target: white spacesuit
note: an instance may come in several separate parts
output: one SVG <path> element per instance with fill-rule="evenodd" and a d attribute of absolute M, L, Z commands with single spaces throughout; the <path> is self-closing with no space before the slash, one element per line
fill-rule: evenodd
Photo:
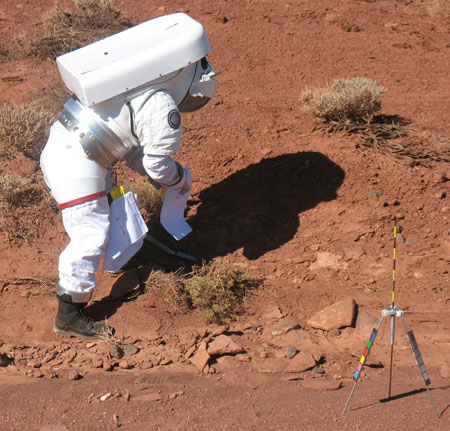
<path fill-rule="evenodd" d="M 108 329 L 104 323 L 91 321 L 82 311 L 92 295 L 96 283 L 95 274 L 104 256 L 110 229 L 110 209 L 107 194 L 115 184 L 113 168 L 118 161 L 124 161 L 134 170 L 149 177 L 150 182 L 182 194 L 190 193 L 192 182 L 188 167 L 183 167 L 171 157 L 180 149 L 182 129 L 180 112 L 192 112 L 204 106 L 216 91 L 215 72 L 205 56 L 209 51 L 209 45 L 202 26 L 187 15 L 179 13 L 157 18 L 58 58 L 57 63 L 63 80 L 74 95 L 65 105 L 65 109 L 51 128 L 49 138 L 41 156 L 41 166 L 45 180 L 62 212 L 62 220 L 70 241 L 59 257 L 59 281 L 57 291 L 59 306 L 54 328 L 58 334 L 91 338 L 95 338 Z"/>

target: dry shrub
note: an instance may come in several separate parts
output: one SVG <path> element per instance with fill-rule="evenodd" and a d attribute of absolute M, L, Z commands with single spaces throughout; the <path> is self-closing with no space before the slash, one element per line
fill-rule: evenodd
<path fill-rule="evenodd" d="M 50 125 L 53 120 L 53 115 L 45 109 L 26 104 L 16 105 L 5 105 L 0 106 L 0 156 L 7 158 L 12 158 L 18 152 L 36 161 L 38 161 L 41 152 L 46 142 Z"/>
<path fill-rule="evenodd" d="M 24 58 L 28 56 L 31 52 L 33 48 L 33 45 L 31 37 L 25 33 L 21 32 L 14 35 L 10 41 L 2 41 L 0 48 L 0 58 L 2 61 L 13 60 L 19 60 Z"/>
<path fill-rule="evenodd" d="M 364 146 L 375 148 L 383 152 L 388 152 L 407 159 L 411 165 L 417 165 L 430 166 L 430 162 L 450 162 L 450 146 L 448 140 L 435 137 L 423 137 L 411 136 L 405 125 L 405 121 L 395 116 L 375 115 L 381 108 L 380 96 L 384 93 L 385 89 L 377 82 L 367 78 L 335 79 L 331 86 L 325 89 L 306 89 L 301 95 L 300 100 L 304 111 L 323 120 L 318 128 L 329 133 L 342 132 L 347 135 L 356 135 Z"/>
<path fill-rule="evenodd" d="M 45 229 L 42 220 L 47 219 L 57 212 L 57 207 L 53 200 L 42 183 L 32 177 L 22 177 L 4 174 L 0 174 L 0 230 L 6 235 L 9 242 L 19 246 L 23 243 L 30 244 L 44 233 Z"/>
<path fill-rule="evenodd" d="M 114 0 L 73 0 L 72 10 L 67 9 L 59 3 L 43 16 L 43 34 L 18 34 L 10 41 L 3 41 L 0 47 L 0 60 L 5 61 L 22 59 L 28 56 L 36 56 L 43 59 L 56 57 L 116 33 L 132 25 L 126 16 L 114 6 Z"/>
<path fill-rule="evenodd" d="M 243 264 L 230 265 L 226 264 L 208 263 L 201 266 L 194 266 L 190 274 L 184 274 L 180 271 L 165 273 L 159 270 L 152 271 L 146 281 L 145 290 L 164 299 L 168 303 L 177 310 L 184 313 L 191 309 L 199 309 L 201 315 L 211 323 L 223 323 L 243 312 L 243 300 L 247 294 L 248 290 L 256 287 L 261 283 L 252 275 L 248 266 Z"/>
<path fill-rule="evenodd" d="M 74 11 L 72 12 L 64 8 L 58 4 L 49 12 L 45 15 L 44 20 L 45 35 L 35 42 L 33 48 L 33 54 L 43 58 L 52 58 L 79 48 L 123 30 L 131 25 L 129 21 L 114 5 L 113 0 L 74 0 Z"/>
<path fill-rule="evenodd" d="M 300 101 L 305 112 L 329 121 L 348 119 L 357 121 L 372 115 L 381 108 L 380 96 L 385 92 L 385 88 L 381 87 L 378 82 L 368 78 L 362 77 L 348 78 L 334 80 L 329 88 L 308 88 L 303 91 L 300 97 Z"/>
<path fill-rule="evenodd" d="M 427 9 L 430 16 L 433 17 L 446 18 L 450 18 L 450 0 L 431 0 L 431 2 L 427 5 Z"/>
<path fill-rule="evenodd" d="M 201 315 L 206 318 L 208 322 L 215 323 L 222 323 L 231 319 L 234 315 L 242 313 L 243 309 L 243 301 L 249 289 L 255 288 L 259 285 L 259 281 L 253 276 L 248 266 L 243 264 L 241 265 L 237 264 L 233 265 L 211 263 L 200 267 L 195 267 L 191 277 L 186 284 L 185 291 L 192 306 L 200 310 Z"/>
<path fill-rule="evenodd" d="M 185 291 L 185 276 L 178 271 L 166 273 L 160 270 L 153 270 L 148 277 L 145 283 L 145 290 L 164 299 L 167 303 L 177 310 L 184 313 L 189 310 L 189 303 Z"/>

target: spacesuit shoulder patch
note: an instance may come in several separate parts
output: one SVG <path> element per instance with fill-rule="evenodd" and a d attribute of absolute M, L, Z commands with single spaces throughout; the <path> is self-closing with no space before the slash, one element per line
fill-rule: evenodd
<path fill-rule="evenodd" d="M 168 122 L 171 128 L 176 129 L 177 129 L 180 127 L 181 123 L 181 117 L 179 111 L 175 109 L 174 109 L 170 111 L 168 115 Z"/>

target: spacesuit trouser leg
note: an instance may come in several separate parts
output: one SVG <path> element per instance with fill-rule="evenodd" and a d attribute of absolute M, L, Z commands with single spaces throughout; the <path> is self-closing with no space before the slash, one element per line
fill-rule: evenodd
<path fill-rule="evenodd" d="M 93 321 L 84 314 L 82 310 L 90 300 L 96 283 L 95 273 L 99 268 L 100 262 L 104 255 L 105 247 L 108 239 L 109 223 L 109 205 L 106 195 L 84 203 L 63 209 L 62 214 L 63 225 L 70 238 L 70 242 L 60 256 L 59 261 L 59 281 L 57 291 L 59 305 L 54 327 L 55 332 L 61 335 L 75 336 L 90 339 L 97 338 L 109 330 L 106 324 Z"/>
<path fill-rule="evenodd" d="M 108 239 L 110 210 L 107 197 L 103 196 L 84 203 L 63 209 L 62 214 L 63 225 L 71 240 L 59 257 L 59 281 L 57 295 L 68 294 L 74 303 L 87 303 L 91 297 L 96 283 L 95 274 L 105 253 L 105 249 Z"/>

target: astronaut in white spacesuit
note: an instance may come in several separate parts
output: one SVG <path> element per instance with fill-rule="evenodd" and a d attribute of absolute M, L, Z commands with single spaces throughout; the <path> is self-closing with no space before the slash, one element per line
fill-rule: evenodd
<path fill-rule="evenodd" d="M 59 256 L 59 280 L 57 289 L 58 311 L 54 326 L 56 334 L 91 339 L 96 338 L 109 329 L 104 322 L 94 322 L 82 311 L 92 297 L 96 282 L 95 274 L 105 254 L 110 228 L 110 209 L 107 193 L 115 184 L 113 168 L 118 161 L 125 161 L 132 169 L 148 177 L 152 183 L 170 190 L 176 190 L 181 194 L 191 192 L 192 180 L 188 167 L 183 167 L 171 157 L 180 149 L 182 130 L 180 112 L 192 112 L 204 106 L 214 94 L 216 89 L 215 72 L 206 58 L 206 48 L 196 49 L 199 43 L 207 44 L 204 34 L 200 41 L 192 41 L 193 61 L 186 61 L 184 66 L 125 92 L 89 105 L 75 96 L 65 104 L 65 109 L 56 122 L 52 125 L 48 141 L 41 155 L 41 166 L 45 180 L 61 209 L 63 225 L 71 241 Z M 185 14 L 173 14 L 178 19 L 183 25 Z M 82 93 L 74 86 L 75 92 Z"/>

